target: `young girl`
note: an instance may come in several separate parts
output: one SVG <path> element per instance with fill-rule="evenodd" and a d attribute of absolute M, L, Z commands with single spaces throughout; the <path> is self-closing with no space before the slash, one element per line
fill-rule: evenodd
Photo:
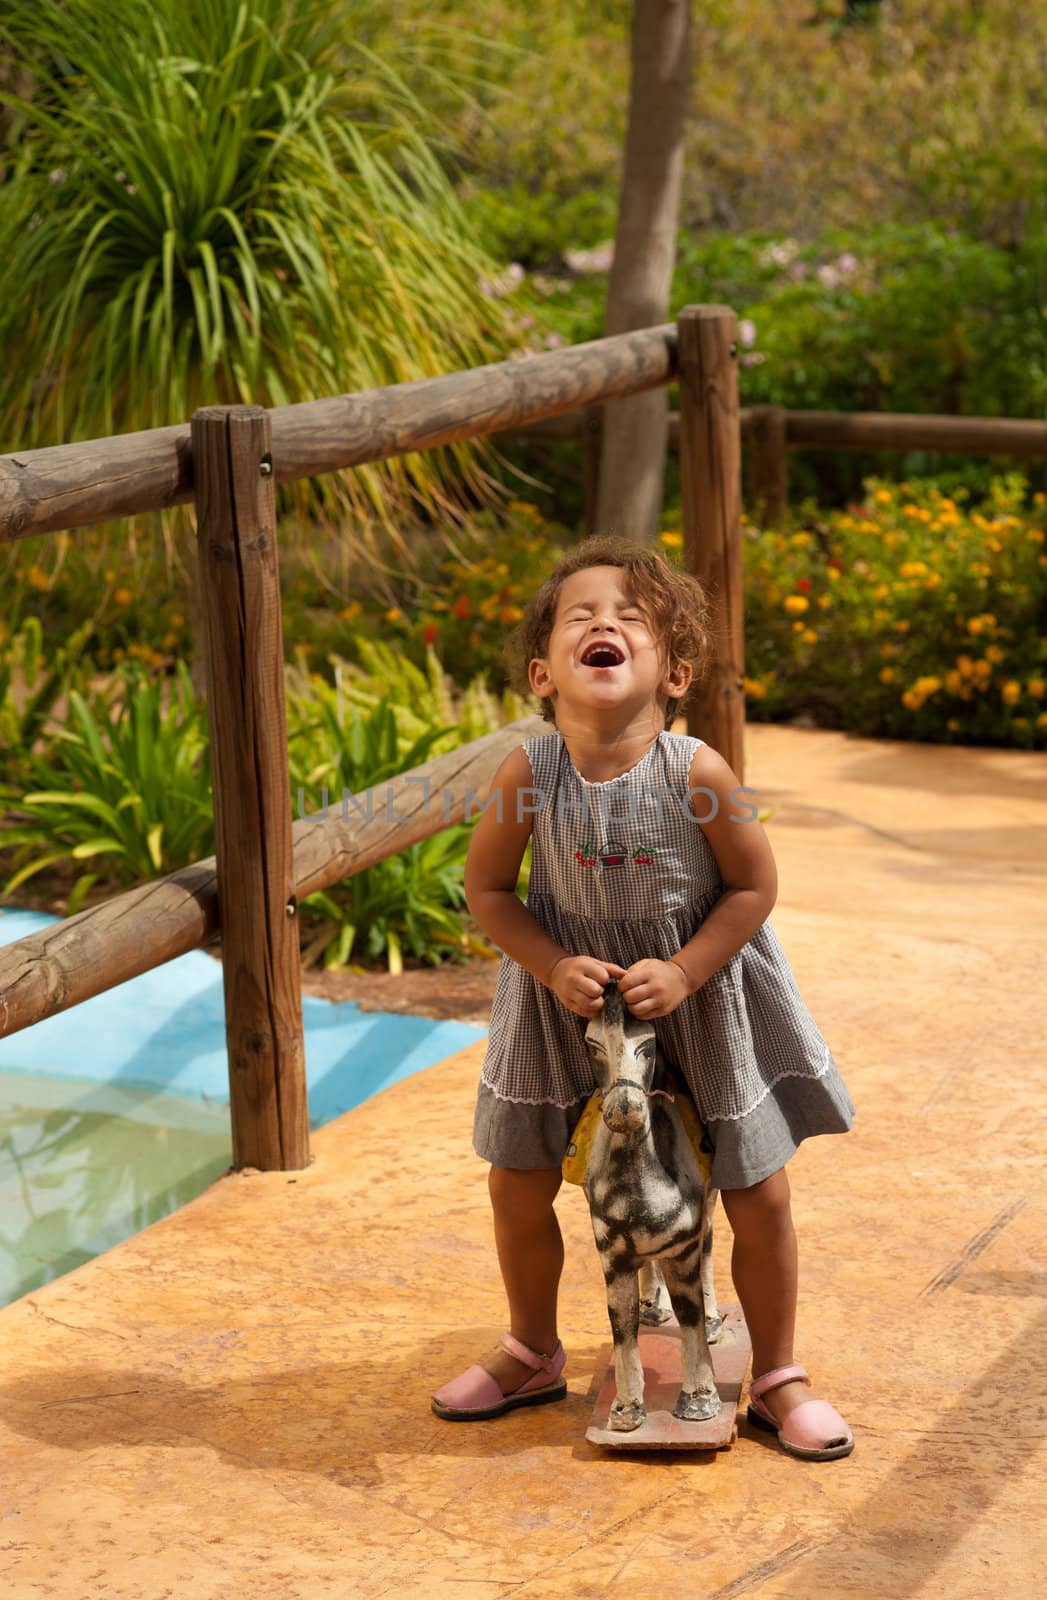
<path fill-rule="evenodd" d="M 714 1148 L 713 1174 L 733 1231 L 732 1274 L 754 1348 L 749 1419 L 776 1433 L 782 1449 L 809 1458 L 832 1459 L 853 1450 L 852 1432 L 829 1403 L 810 1399 L 808 1375 L 793 1359 L 798 1261 L 785 1164 L 805 1136 L 848 1131 L 855 1107 L 767 918 L 778 893 L 771 847 L 730 766 L 704 741 L 667 731 L 710 650 L 708 601 L 696 580 L 671 568 L 657 551 L 599 535 L 573 548 L 532 600 L 510 644 L 517 685 L 532 690 L 555 732 L 526 741 L 502 762 L 470 844 L 465 882 L 469 910 L 503 954 L 475 1115 L 473 1147 L 487 1161 L 498 1257 L 509 1303 L 511 1329 L 495 1352 L 435 1393 L 432 1409 L 450 1420 L 475 1420 L 565 1397 L 565 1354 L 557 1332 L 557 1291 L 565 1253 L 553 1204 L 570 1135 L 596 1082 L 584 1038 L 585 1022 L 603 1007 L 603 987 L 615 977 L 630 1013 L 653 1022 L 661 1052 L 683 1073 Z M 528 837 L 533 841 L 527 904 L 514 892 Z"/>

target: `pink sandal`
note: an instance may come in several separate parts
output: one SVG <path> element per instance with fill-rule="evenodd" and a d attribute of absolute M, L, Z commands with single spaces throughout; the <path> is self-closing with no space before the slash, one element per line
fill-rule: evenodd
<path fill-rule="evenodd" d="M 777 1435 L 780 1447 L 788 1453 L 802 1459 L 829 1460 L 849 1455 L 854 1447 L 853 1435 L 843 1417 L 827 1402 L 820 1400 L 803 1401 L 791 1411 L 781 1425 L 761 1402 L 761 1396 L 770 1390 L 795 1379 L 810 1385 L 811 1381 L 803 1366 L 793 1365 L 769 1371 L 751 1383 L 748 1419 L 754 1425 Z"/>
<path fill-rule="evenodd" d="M 496 1417 L 518 1406 L 539 1405 L 563 1399 L 568 1391 L 562 1375 L 567 1355 L 561 1341 L 551 1357 L 540 1356 L 509 1333 L 503 1333 L 499 1344 L 512 1355 L 536 1371 L 534 1376 L 508 1395 L 504 1395 L 494 1377 L 478 1364 L 472 1366 L 457 1378 L 445 1385 L 432 1396 L 432 1410 L 436 1415 L 449 1420 L 482 1420 Z"/>

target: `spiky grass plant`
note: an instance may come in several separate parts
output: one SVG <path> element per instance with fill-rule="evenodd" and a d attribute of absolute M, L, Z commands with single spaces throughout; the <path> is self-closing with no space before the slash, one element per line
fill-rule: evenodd
<path fill-rule="evenodd" d="M 62 0 L 10 0 L 0 24 L 0 42 L 32 77 L 29 95 L 7 98 L 19 128 L 0 195 L 0 344 L 6 355 L 6 380 L 0 392 L 0 448 L 12 449 L 181 422 L 200 404 L 249 402 L 276 405 L 404 381 L 498 358 L 511 342 L 505 304 L 485 297 L 480 284 L 490 272 L 427 133 L 426 111 L 394 69 L 353 36 L 369 0 L 349 9 L 330 0 Z M 408 503 L 446 511 L 453 502 L 448 465 L 459 478 L 473 457 L 461 449 L 450 457 L 416 456 L 327 478 L 298 501 L 316 511 L 316 493 L 328 496 L 328 510 L 378 516 L 393 530 Z"/>

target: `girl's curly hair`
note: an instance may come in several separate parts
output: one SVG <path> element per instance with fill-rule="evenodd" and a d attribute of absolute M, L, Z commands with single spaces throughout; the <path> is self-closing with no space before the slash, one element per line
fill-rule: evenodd
<path fill-rule="evenodd" d="M 526 697 L 531 695 L 527 666 L 532 659 L 546 656 L 560 591 L 566 578 L 581 570 L 596 566 L 613 566 L 626 570 L 633 595 L 649 610 L 655 635 L 666 650 L 666 666 L 688 663 L 692 666 L 692 684 L 682 697 L 666 701 L 665 726 L 668 730 L 703 675 L 713 650 L 710 628 L 712 605 L 697 578 L 671 567 L 659 551 L 618 535 L 594 535 L 573 546 L 527 604 L 522 620 L 505 640 L 505 652 L 512 688 Z M 555 713 L 551 697 L 539 700 L 539 710 L 544 719 L 555 724 Z"/>

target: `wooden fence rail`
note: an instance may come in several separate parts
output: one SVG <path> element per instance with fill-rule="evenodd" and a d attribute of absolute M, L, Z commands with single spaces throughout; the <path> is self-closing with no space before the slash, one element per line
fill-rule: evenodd
<path fill-rule="evenodd" d="M 270 409 L 274 480 L 286 482 L 523 426 L 598 400 L 609 400 L 667 384 L 676 376 L 677 325 L 668 324 L 539 355 L 389 387 Z M 0 456 L 0 542 L 170 507 L 193 500 L 193 469 L 189 424 Z"/>
<path fill-rule="evenodd" d="M 751 503 L 753 512 L 774 524 L 784 518 L 788 505 L 787 451 L 824 449 L 906 452 L 916 450 L 988 456 L 994 455 L 1047 463 L 1047 420 L 898 413 L 852 413 L 790 410 L 773 404 L 741 409 L 738 424 L 751 466 Z M 594 484 L 599 453 L 600 419 L 598 407 L 568 412 L 512 431 L 512 437 L 540 442 L 579 442 L 585 448 L 586 527 L 592 528 L 595 503 Z M 681 433 L 679 412 L 669 414 L 669 448 L 679 448 Z"/>
<path fill-rule="evenodd" d="M 217 863 L 214 856 L 114 896 L 36 933 L 0 947 L 0 1036 L 6 1037 L 209 943 L 220 931 Z M 551 730 L 539 716 L 518 720 L 344 802 L 332 795 L 327 814 L 311 814 L 293 823 L 293 894 L 296 902 L 340 882 L 466 818 L 489 800 L 493 776 L 501 762 L 523 739 Z"/>

